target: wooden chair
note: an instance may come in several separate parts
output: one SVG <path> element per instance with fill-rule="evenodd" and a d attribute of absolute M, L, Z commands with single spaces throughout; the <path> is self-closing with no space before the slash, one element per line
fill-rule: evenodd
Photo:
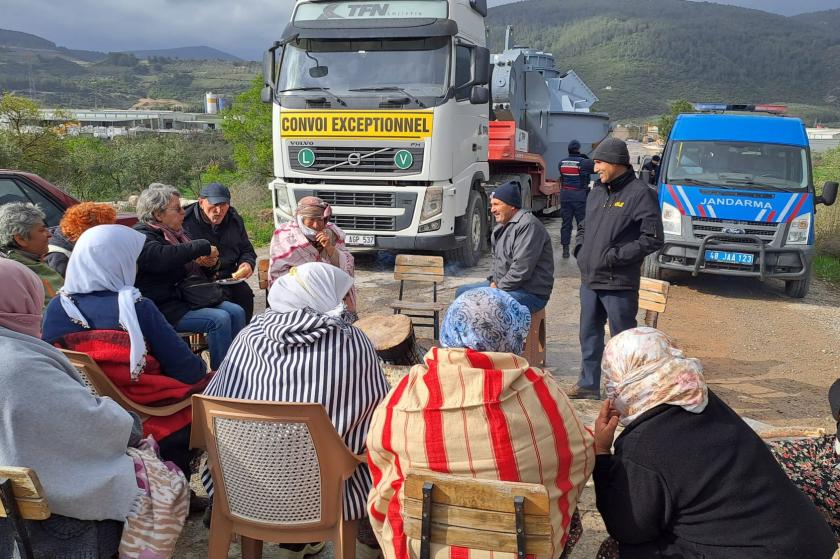
<path fill-rule="evenodd" d="M 546 362 L 546 339 L 545 308 L 531 314 L 531 323 L 523 351 L 523 356 L 527 360 L 529 365 L 541 367 L 544 367 Z"/>
<path fill-rule="evenodd" d="M 262 258 L 257 261 L 257 272 L 258 276 L 259 288 L 265 291 L 267 291 L 269 287 L 269 266 L 270 262 L 268 258 Z"/>
<path fill-rule="evenodd" d="M 208 555 L 210 559 L 227 559 L 231 535 L 241 535 L 243 558 L 261 557 L 263 542 L 301 543 L 329 540 L 334 541 L 336 559 L 354 559 L 357 522 L 343 520 L 343 484 L 365 459 L 351 453 L 337 433 L 321 404 L 300 404 L 248 401 L 194 395 L 191 446 L 207 450 L 214 492 Z"/>
<path fill-rule="evenodd" d="M 552 550 L 549 498 L 544 485 L 480 479 L 438 474 L 424 471 L 408 470 L 404 485 L 404 523 L 406 536 L 420 542 L 419 559 L 429 559 L 431 543 L 482 550 L 515 553 L 519 559 L 525 559 L 526 554 L 550 554 Z M 412 545 L 410 557 L 417 558 L 416 551 Z"/>
<path fill-rule="evenodd" d="M 643 277 L 642 276 L 639 291 L 639 308 L 645 310 L 644 324 L 655 329 L 657 326 L 659 314 L 665 311 L 667 302 L 670 282 Z"/>
<path fill-rule="evenodd" d="M 125 409 L 137 413 L 143 422 L 151 416 L 169 416 L 191 405 L 191 400 L 188 398 L 172 404 L 163 406 L 150 406 L 137 403 L 127 398 L 116 384 L 108 377 L 91 356 L 83 352 L 61 349 L 61 351 L 77 369 L 88 388 L 96 395 L 109 397 Z"/>
<path fill-rule="evenodd" d="M 29 468 L 0 466 L 0 517 L 7 517 L 18 548 L 21 559 L 34 559 L 34 554 L 28 533 L 23 520 L 44 520 L 52 516 L 42 487 L 35 472 Z"/>
<path fill-rule="evenodd" d="M 445 308 L 445 304 L 437 302 L 437 290 L 438 284 L 443 282 L 444 277 L 443 256 L 425 256 L 401 254 L 396 256 L 394 279 L 400 282 L 399 297 L 397 301 L 393 301 L 388 305 L 394 309 L 394 314 L 404 314 L 412 318 L 431 319 L 431 322 L 423 322 L 413 321 L 415 327 L 432 327 L 434 340 L 439 339 L 440 312 Z M 406 281 L 432 284 L 432 301 L 412 301 L 404 300 L 404 289 Z M 425 314 L 416 314 L 418 311 Z"/>
<path fill-rule="evenodd" d="M 178 334 L 189 346 L 192 352 L 197 355 L 209 350 L 209 347 L 205 333 L 195 332 L 179 332 Z"/>

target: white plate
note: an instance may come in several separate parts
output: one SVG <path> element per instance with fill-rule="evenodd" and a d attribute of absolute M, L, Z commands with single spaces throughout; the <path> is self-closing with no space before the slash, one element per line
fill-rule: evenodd
<path fill-rule="evenodd" d="M 371 235 L 362 235 L 348 234 L 345 238 L 345 244 L 349 246 L 368 246 L 372 247 L 375 246 L 375 236 Z"/>

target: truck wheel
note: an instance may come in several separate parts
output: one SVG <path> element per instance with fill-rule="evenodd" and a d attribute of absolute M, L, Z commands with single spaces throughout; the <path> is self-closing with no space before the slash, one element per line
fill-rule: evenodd
<path fill-rule="evenodd" d="M 649 278 L 660 280 L 662 279 L 662 269 L 658 263 L 658 250 L 657 252 L 647 255 L 644 260 L 643 264 L 642 275 Z"/>
<path fill-rule="evenodd" d="M 447 254 L 447 259 L 452 260 L 467 267 L 471 267 L 477 264 L 482 254 L 487 236 L 487 209 L 481 195 L 473 189 L 469 196 L 466 212 L 456 223 L 456 235 L 467 237 L 463 245 Z"/>
<path fill-rule="evenodd" d="M 534 211 L 531 187 L 531 176 L 528 174 L 520 174 L 517 178 L 521 187 L 520 193 L 523 209 Z"/>
<path fill-rule="evenodd" d="M 785 281 L 785 294 L 793 298 L 804 298 L 809 290 L 811 282 L 811 274 L 809 270 L 808 274 L 804 279 L 798 280 L 793 280 Z"/>

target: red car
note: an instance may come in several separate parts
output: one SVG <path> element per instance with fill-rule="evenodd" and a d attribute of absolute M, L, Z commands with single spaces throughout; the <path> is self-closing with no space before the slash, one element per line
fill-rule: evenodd
<path fill-rule="evenodd" d="M 28 172 L 0 169 L 0 205 L 13 202 L 31 202 L 37 204 L 46 214 L 45 224 L 51 228 L 58 225 L 66 209 L 80 202 L 56 186 L 37 175 Z M 118 213 L 117 222 L 127 226 L 133 226 L 137 221 L 136 215 L 127 213 Z"/>

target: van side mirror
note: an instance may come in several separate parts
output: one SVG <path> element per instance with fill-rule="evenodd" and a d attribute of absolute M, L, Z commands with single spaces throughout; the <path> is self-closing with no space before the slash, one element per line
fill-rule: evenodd
<path fill-rule="evenodd" d="M 651 182 L 651 171 L 647 169 L 644 169 L 640 171 L 639 179 L 648 184 L 652 183 Z"/>
<path fill-rule="evenodd" d="M 315 78 L 315 79 L 325 77 L 328 73 L 328 67 L 326 66 L 316 65 L 318 66 L 311 67 L 308 72 L 310 77 Z"/>
<path fill-rule="evenodd" d="M 475 47 L 474 52 L 474 64 L 472 85 L 488 85 L 490 78 L 490 54 L 489 49 L 482 47 Z"/>
<path fill-rule="evenodd" d="M 485 104 L 489 102 L 490 98 L 490 92 L 488 88 L 484 86 L 480 86 L 476 85 L 471 88 L 470 93 L 470 104 Z"/>
<path fill-rule="evenodd" d="M 823 190 L 822 194 L 816 198 L 816 203 L 820 203 L 829 206 L 833 205 L 836 201 L 838 188 L 838 183 L 836 182 L 828 181 L 824 183 Z"/>

